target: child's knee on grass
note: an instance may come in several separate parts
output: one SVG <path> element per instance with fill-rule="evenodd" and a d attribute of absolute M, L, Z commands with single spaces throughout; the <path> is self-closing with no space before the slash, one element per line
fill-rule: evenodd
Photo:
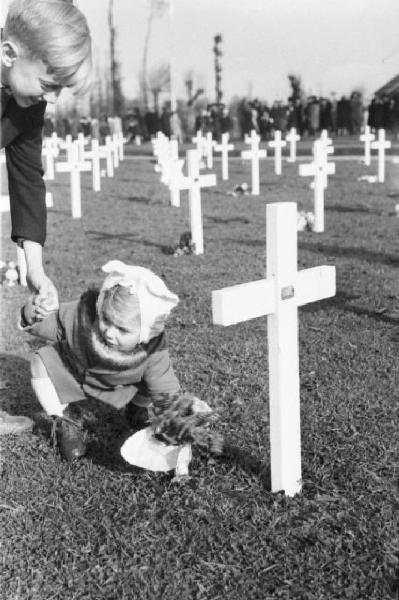
<path fill-rule="evenodd" d="M 42 378 L 48 378 L 49 376 L 46 368 L 43 362 L 38 353 L 34 353 L 31 358 L 30 363 L 31 376 L 35 379 Z"/>

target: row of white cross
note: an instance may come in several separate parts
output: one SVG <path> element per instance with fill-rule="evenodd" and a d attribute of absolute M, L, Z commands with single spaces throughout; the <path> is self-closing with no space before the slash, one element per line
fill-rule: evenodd
<path fill-rule="evenodd" d="M 113 177 L 115 168 L 119 167 L 119 162 L 124 159 L 124 139 L 122 133 L 105 137 L 105 144 L 100 147 L 99 140 L 92 138 L 91 143 L 91 150 L 86 150 L 87 141 L 82 134 L 78 134 L 77 140 L 73 141 L 71 136 L 67 135 L 65 141 L 59 141 L 54 133 L 51 138 L 45 138 L 43 146 L 43 154 L 45 161 L 45 179 L 52 181 L 55 177 L 55 172 L 65 172 L 70 173 L 70 181 L 72 218 L 81 218 L 81 189 L 80 176 L 81 172 L 92 171 L 92 185 L 94 191 L 101 191 L 101 158 L 106 160 L 106 173 L 107 177 Z M 59 155 L 59 147 L 65 148 L 66 162 L 54 162 Z"/>
<path fill-rule="evenodd" d="M 190 219 L 192 239 L 196 254 L 203 254 L 203 237 L 200 192 L 200 188 L 216 185 L 216 178 L 214 174 L 200 175 L 200 164 L 204 155 L 200 149 L 187 151 L 187 163 L 188 173 L 186 177 L 182 173 L 184 160 L 179 158 L 177 140 L 170 140 L 160 132 L 153 141 L 153 150 L 157 160 L 156 170 L 161 173 L 161 182 L 169 186 L 171 206 L 180 207 L 180 191 L 189 190 Z M 313 163 L 299 166 L 299 175 L 304 176 L 313 176 L 314 180 L 312 186 L 314 190 L 314 231 L 319 232 L 324 231 L 324 191 L 327 186 L 327 179 L 328 175 L 335 173 L 335 163 L 328 163 L 328 155 L 333 153 L 332 141 L 325 132 L 314 144 L 313 151 Z M 259 150 L 260 138 L 253 130 L 245 141 L 251 145 L 251 149 L 241 153 L 242 158 L 251 159 L 252 169 L 252 193 L 259 196 L 259 159 L 266 156 L 266 150 Z M 277 135 L 274 146 L 281 165 L 281 148 L 283 147 L 281 137 Z M 209 151 L 211 139 L 208 135 L 207 151 Z M 220 145 L 226 147 L 227 143 Z M 224 142 L 229 142 L 227 137 Z"/>
<path fill-rule="evenodd" d="M 200 168 L 201 154 L 197 149 L 188 150 L 186 154 L 187 166 L 187 176 L 182 173 L 185 160 L 179 159 L 178 146 L 178 140 L 170 140 L 160 132 L 152 141 L 154 154 L 157 159 L 155 170 L 161 173 L 161 182 L 168 186 L 170 194 L 170 202 L 173 207 L 180 208 L 180 191 L 187 190 L 189 198 L 189 205 L 191 236 L 195 254 L 203 254 L 204 250 L 201 198 L 200 189 L 216 185 L 216 174 L 200 175 Z"/>
<path fill-rule="evenodd" d="M 269 390 L 271 479 L 272 492 L 283 490 L 290 497 L 300 492 L 302 486 L 301 463 L 299 357 L 298 336 L 298 307 L 302 305 L 335 295 L 335 266 L 322 266 L 297 272 L 297 204 L 291 202 L 266 205 L 266 278 L 226 288 L 212 292 L 212 312 L 214 324 L 226 326 L 267 315 L 268 323 Z M 184 177 L 181 173 L 184 161 L 178 158 L 177 141 L 170 141 L 159 135 L 153 142 L 155 154 L 158 160 L 157 169 L 161 174 L 161 181 L 177 190 L 189 189 L 192 238 L 201 247 L 196 249 L 197 254 L 203 251 L 200 188 L 206 185 L 216 185 L 216 175 L 199 175 L 201 152 L 197 149 L 187 151 L 188 176 Z M 315 164 L 325 161 L 330 143 L 326 140 L 318 142 Z M 326 179 L 326 173 L 315 166 L 316 176 L 324 186 Z M 180 201 L 172 204 L 179 207 Z"/>
<path fill-rule="evenodd" d="M 272 493 L 283 490 L 289 497 L 299 493 L 302 487 L 301 460 L 299 353 L 298 336 L 298 306 L 334 296 L 336 291 L 336 272 L 334 266 L 321 266 L 301 271 L 297 271 L 297 203 L 277 203 L 266 205 L 266 278 L 260 280 L 229 287 L 212 292 L 212 312 L 214 324 L 226 326 L 267 315 L 268 325 L 269 396 L 271 480 Z M 335 172 L 335 165 L 328 162 L 328 156 L 334 152 L 331 141 L 325 133 L 313 146 L 313 163 L 300 166 L 300 174 L 304 176 L 314 175 L 315 207 L 315 231 L 324 231 L 324 205 L 323 192 L 327 185 L 327 177 Z M 200 206 L 199 192 L 200 188 L 199 164 L 202 154 L 198 150 L 187 152 L 189 190 L 196 190 L 196 207 Z M 175 145 L 173 155 L 180 178 L 183 161 L 178 159 L 178 151 Z M 258 139 L 252 134 L 252 156 L 260 153 Z M 379 143 L 376 147 L 380 152 L 385 146 L 382 142 L 383 136 L 379 134 Z"/>
<path fill-rule="evenodd" d="M 49 180 L 54 180 L 56 172 L 65 172 L 70 173 L 71 206 L 72 218 L 81 218 L 81 188 L 80 173 L 84 171 L 92 171 L 93 179 L 93 191 L 101 191 L 101 178 L 100 159 L 104 158 L 106 162 L 106 173 L 108 177 L 113 177 L 115 168 L 119 167 L 119 162 L 124 159 L 124 139 L 122 133 L 112 135 L 105 139 L 105 145 L 100 147 L 98 139 L 91 139 L 91 150 L 86 150 L 87 141 L 82 134 L 78 134 L 77 140 L 73 141 L 72 136 L 67 135 L 64 141 L 55 134 L 44 139 L 42 153 L 45 164 L 45 172 L 44 179 Z M 27 286 L 25 257 L 23 251 L 17 246 L 17 260 L 19 275 L 19 281 L 22 286 Z M 1 195 L 0 214 L 10 212 L 10 203 L 9 196 Z M 46 206 L 50 209 L 53 205 L 53 197 L 51 192 L 46 192 Z M 60 149 L 64 149 L 66 154 L 66 160 L 62 162 L 55 162 L 60 155 Z M 0 153 L 0 164 L 5 162 L 5 155 Z"/>

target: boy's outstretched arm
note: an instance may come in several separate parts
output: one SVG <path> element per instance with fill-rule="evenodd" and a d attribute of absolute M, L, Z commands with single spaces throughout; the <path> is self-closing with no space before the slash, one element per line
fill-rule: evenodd
<path fill-rule="evenodd" d="M 42 247 L 39 243 L 28 240 L 24 240 L 23 245 L 27 266 L 27 278 L 31 290 L 35 292 L 34 304 L 40 309 L 35 317 L 46 318 L 52 312 L 58 309 L 59 305 L 58 300 L 58 293 L 53 283 L 44 272 L 42 257 Z"/>

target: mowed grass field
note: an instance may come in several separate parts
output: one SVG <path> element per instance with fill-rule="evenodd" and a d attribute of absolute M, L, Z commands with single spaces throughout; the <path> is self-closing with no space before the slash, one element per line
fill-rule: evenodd
<path fill-rule="evenodd" d="M 181 300 L 167 325 L 167 337 L 176 371 L 183 387 L 207 401 L 219 416 L 215 427 L 236 449 L 231 455 L 215 458 L 194 449 L 190 480 L 183 484 L 173 483 L 173 474 L 150 473 L 126 465 L 119 456 L 119 447 L 130 433 L 122 413 L 92 404 L 99 421 L 90 433 L 89 456 L 71 465 L 62 462 L 41 427 L 26 435 L 1 437 L 1 490 L 0 511 L 2 534 L 1 598 L 5 600 L 237 600 L 248 599 L 271 600 L 386 600 L 399 597 L 399 504 L 398 481 L 399 415 L 398 364 L 399 336 L 399 223 L 389 185 L 358 182 L 358 176 L 376 173 L 376 160 L 368 169 L 355 160 L 338 161 L 326 193 L 325 233 L 298 232 L 298 266 L 336 265 L 337 296 L 299 309 L 303 492 L 292 499 L 270 491 L 267 335 L 266 317 L 223 329 L 211 324 L 211 292 L 217 288 L 262 278 L 265 273 L 265 203 L 296 201 L 300 210 L 313 210 L 308 178 L 298 177 L 298 165 L 284 164 L 282 177 L 274 175 L 272 161 L 261 163 L 261 195 L 235 198 L 228 194 L 237 183 L 250 182 L 250 166 L 238 160 L 230 162 L 230 180 L 222 183 L 220 161 L 215 164 L 218 186 L 202 191 L 205 255 L 172 257 L 163 248 L 176 244 L 189 227 L 188 196 L 183 192 L 180 210 L 169 207 L 169 196 L 148 158 L 123 161 L 113 179 L 103 179 L 101 193 L 91 192 L 91 175 L 82 176 L 83 219 L 76 221 L 70 217 L 69 180 L 66 174 L 47 184 L 56 201 L 48 216 L 48 240 L 45 255 L 48 272 L 58 286 L 61 302 L 78 297 L 89 284 L 102 282 L 101 265 L 113 258 L 148 267 L 161 276 Z M 28 359 L 39 343 L 15 328 L 19 310 L 28 293 L 26 289 L 1 287 L 1 407 L 15 414 L 35 415 L 41 411 L 30 388 Z M 15 248 L 9 241 L 9 217 L 3 218 L 3 258 L 14 259 Z"/>

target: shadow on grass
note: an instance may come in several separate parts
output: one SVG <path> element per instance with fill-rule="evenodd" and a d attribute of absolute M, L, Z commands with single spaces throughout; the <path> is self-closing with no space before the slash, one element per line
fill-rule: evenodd
<path fill-rule="evenodd" d="M 271 492 L 271 471 L 270 464 L 264 462 L 252 452 L 233 443 L 227 442 L 222 455 L 218 460 L 224 461 L 237 466 L 251 476 L 256 476 L 264 489 Z"/>
<path fill-rule="evenodd" d="M 230 218 L 226 218 L 214 216 L 207 216 L 206 219 L 208 223 L 223 224 L 227 224 L 236 222 L 237 223 L 248 224 L 251 222 L 248 218 L 239 216 Z"/>
<path fill-rule="evenodd" d="M 385 254 L 374 252 L 363 247 L 342 247 L 324 244 L 318 242 L 312 243 L 308 241 L 300 241 L 298 243 L 299 250 L 307 250 L 314 253 L 323 254 L 327 256 L 345 257 L 358 259 L 363 262 L 367 262 L 375 264 L 384 264 L 392 266 L 399 266 L 399 254 Z M 223 241 L 254 247 L 265 247 L 266 242 L 262 239 L 236 239 L 223 238 Z"/>
<path fill-rule="evenodd" d="M 342 311 L 352 313 L 361 316 L 366 316 L 380 322 L 396 325 L 399 325 L 399 312 L 396 317 L 389 313 L 386 308 L 374 310 L 363 307 L 355 306 L 349 303 L 361 297 L 358 295 L 353 295 L 339 290 L 334 297 L 312 304 L 307 305 L 302 307 L 301 310 L 306 312 L 315 313 L 328 307 L 335 308 Z"/>
<path fill-rule="evenodd" d="M 307 250 L 311 252 L 324 254 L 328 256 L 345 257 L 361 260 L 363 262 L 367 262 L 375 264 L 384 264 L 394 266 L 399 266 L 399 258 L 398 254 L 384 254 L 372 251 L 363 247 L 342 247 L 324 244 L 319 242 L 313 243 L 304 241 L 300 241 L 298 245 L 301 250 Z"/>
<path fill-rule="evenodd" d="M 100 465 L 114 472 L 129 472 L 133 474 L 142 474 L 144 470 L 127 463 L 120 455 L 120 448 L 129 436 L 136 432 L 129 428 L 123 416 L 123 412 L 110 410 L 109 407 L 102 407 L 97 415 L 99 424 L 89 442 L 87 456 L 95 464 Z M 215 457 L 215 462 L 221 462 L 238 467 L 251 476 L 256 476 L 265 490 L 271 491 L 271 479 L 270 466 L 248 449 L 244 449 L 236 443 L 227 442 L 222 455 Z M 203 449 L 193 447 L 193 455 L 204 456 L 209 456 Z M 193 478 L 196 472 L 192 472 Z"/>
<path fill-rule="evenodd" d="M 325 205 L 325 210 L 329 212 L 346 213 L 362 213 L 375 215 L 380 216 L 384 216 L 388 213 L 374 208 L 369 208 L 361 206 L 352 206 L 332 205 L 334 206 Z"/>
<path fill-rule="evenodd" d="M 107 194 L 107 199 L 114 198 L 118 200 L 133 202 L 144 204 L 148 204 L 151 202 L 151 198 L 144 196 L 125 196 L 117 194 Z"/>
<path fill-rule="evenodd" d="M 30 366 L 29 361 L 16 355 L 4 353 L 0 353 L 0 370 L 1 376 L 0 380 L 1 384 L 0 393 L 0 407 L 12 415 L 16 415 L 27 416 L 31 418 L 36 414 L 40 407 L 34 397 L 30 382 Z"/>
<path fill-rule="evenodd" d="M 128 233 L 120 233 L 112 234 L 104 232 L 98 231 L 88 230 L 86 232 L 86 236 L 93 241 L 104 242 L 117 240 L 122 242 L 124 241 L 130 243 L 140 244 L 144 246 L 156 247 L 162 249 L 164 248 L 164 244 L 153 242 L 147 240 L 137 239 L 136 234 Z"/>
<path fill-rule="evenodd" d="M 51 213 L 67 215 L 67 216 L 71 214 L 71 210 L 67 210 L 54 208 L 47 208 L 48 212 Z"/>

